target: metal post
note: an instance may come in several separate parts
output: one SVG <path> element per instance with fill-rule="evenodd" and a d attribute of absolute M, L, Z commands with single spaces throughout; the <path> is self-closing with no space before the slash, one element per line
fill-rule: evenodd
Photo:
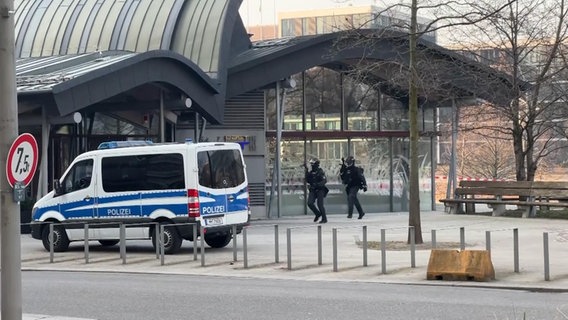
<path fill-rule="evenodd" d="M 288 270 L 292 270 L 292 265 L 291 256 L 292 252 L 291 243 L 291 228 L 287 228 L 287 266 Z"/>
<path fill-rule="evenodd" d="M 332 241 L 333 259 L 333 271 L 336 272 L 338 271 L 337 263 L 338 265 L 337 256 L 337 228 L 333 228 L 332 231 Z"/>
<path fill-rule="evenodd" d="M 274 233 L 275 253 L 275 263 L 279 263 L 279 236 L 278 225 L 274 225 Z"/>
<path fill-rule="evenodd" d="M 1 260 L 0 265 L 1 306 L 0 318 L 15 320 L 22 319 L 22 292 L 21 269 L 21 243 L 20 226 L 21 220 L 19 203 L 11 200 L 13 195 L 13 190 L 8 182 L 6 170 L 2 169 L 0 173 L 0 218 L 1 222 L 0 229 Z M 16 82 L 15 55 L 14 0 L 0 0 L 0 129 L 0 167 L 7 168 L 8 149 L 18 136 L 18 108 Z"/>
<path fill-rule="evenodd" d="M 247 229 L 246 227 L 242 229 L 243 245 L 243 264 L 245 269 L 249 268 L 248 267 L 248 259 L 247 240 Z"/>
<path fill-rule="evenodd" d="M 84 226 L 84 247 L 85 263 L 88 264 L 89 262 L 89 227 L 88 223 L 85 223 Z"/>
<path fill-rule="evenodd" d="M 543 235 L 544 258 L 544 280 L 549 282 L 550 278 L 549 261 L 549 249 L 548 232 L 544 232 Z"/>
<path fill-rule="evenodd" d="M 486 250 L 488 251 L 489 255 L 490 258 L 491 256 L 491 233 L 490 231 L 486 231 Z"/>
<path fill-rule="evenodd" d="M 160 247 L 159 243 L 161 242 L 160 231 L 160 224 L 156 222 L 156 223 L 153 224 L 155 225 L 154 232 L 155 245 L 156 253 L 156 259 L 159 259 L 160 253 Z"/>
<path fill-rule="evenodd" d="M 519 241 L 518 228 L 514 228 L 513 231 L 514 251 L 514 272 L 519 273 Z"/>
<path fill-rule="evenodd" d="M 281 181 L 282 183 L 281 164 L 281 148 L 282 124 L 283 121 L 282 116 L 281 84 L 279 80 L 276 83 L 276 107 L 277 127 L 276 148 L 274 157 L 275 161 L 274 169 L 277 175 L 276 181 L 272 181 L 273 184 L 276 183 L 277 191 L 277 217 L 280 218 L 281 217 L 282 195 L 282 188 Z"/>
<path fill-rule="evenodd" d="M 165 225 L 161 224 L 160 225 L 160 236 L 159 240 L 160 252 L 160 264 L 163 265 L 164 265 L 165 246 L 165 235 L 164 231 Z"/>
<path fill-rule="evenodd" d="M 322 260 L 322 227 L 323 226 L 319 225 L 317 227 L 318 246 L 318 265 L 322 265 L 323 264 Z"/>
<path fill-rule="evenodd" d="M 386 274 L 386 231 L 385 229 L 381 229 L 381 269 L 383 274 Z"/>
<path fill-rule="evenodd" d="M 431 230 L 431 247 L 432 249 L 436 249 L 436 230 L 432 229 L 434 230 Z"/>
<path fill-rule="evenodd" d="M 415 268 L 416 267 L 415 258 L 415 235 L 414 228 L 412 225 L 410 228 L 410 237 L 411 255 L 411 268 Z"/>
<path fill-rule="evenodd" d="M 363 236 L 363 266 L 368 266 L 368 257 L 367 253 L 368 249 L 367 234 L 367 226 L 363 226 L 362 228 Z"/>
<path fill-rule="evenodd" d="M 197 259 L 197 244 L 196 246 L 197 238 L 197 224 L 195 223 L 194 222 L 192 226 L 193 236 L 193 260 L 196 261 Z"/>
<path fill-rule="evenodd" d="M 200 246 L 201 262 L 201 266 L 204 267 L 205 265 L 205 250 L 204 235 L 205 231 L 203 226 L 200 226 Z"/>
<path fill-rule="evenodd" d="M 122 264 L 126 264 L 126 251 L 125 240 L 126 242 L 125 235 L 125 225 L 121 223 L 120 226 L 120 255 L 122 259 Z"/>
<path fill-rule="evenodd" d="M 53 223 L 49 223 L 49 232 L 50 246 L 49 244 L 50 250 L 50 263 L 53 263 L 54 261 L 54 228 Z"/>
<path fill-rule="evenodd" d="M 236 225 L 234 225 L 232 226 L 233 244 L 233 261 L 237 262 L 237 229 Z"/>
<path fill-rule="evenodd" d="M 460 227 L 460 248 L 462 251 L 465 250 L 465 229 L 464 227 Z"/>

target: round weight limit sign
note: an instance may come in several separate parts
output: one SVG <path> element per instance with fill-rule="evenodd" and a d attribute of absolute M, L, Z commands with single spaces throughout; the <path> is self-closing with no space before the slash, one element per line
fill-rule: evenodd
<path fill-rule="evenodd" d="M 6 167 L 6 175 L 9 183 L 13 188 L 16 182 L 20 182 L 26 187 L 31 181 L 37 168 L 38 160 L 38 146 L 34 136 L 28 133 L 24 133 L 16 138 L 9 150 Z"/>

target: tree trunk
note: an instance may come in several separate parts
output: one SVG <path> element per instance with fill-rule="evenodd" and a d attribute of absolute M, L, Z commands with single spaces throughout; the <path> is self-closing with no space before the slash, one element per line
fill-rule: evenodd
<path fill-rule="evenodd" d="M 419 185 L 418 141 L 419 137 L 418 123 L 417 80 L 416 67 L 417 17 L 417 0 L 412 0 L 411 15 L 411 25 L 409 39 L 410 74 L 409 81 L 409 110 L 410 132 L 410 164 L 409 187 L 410 194 L 409 215 L 409 227 L 414 227 L 414 233 L 415 243 L 419 244 L 423 243 L 421 228 L 420 208 Z M 412 228 L 409 228 L 408 237 L 408 241 L 410 244 L 411 232 Z"/>

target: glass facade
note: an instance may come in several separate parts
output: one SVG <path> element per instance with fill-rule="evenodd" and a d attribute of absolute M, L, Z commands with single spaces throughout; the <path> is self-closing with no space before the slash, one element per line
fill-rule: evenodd
<path fill-rule="evenodd" d="M 298 86 L 286 90 L 282 103 L 282 134 L 279 153 L 281 164 L 281 184 L 279 189 L 274 171 L 277 142 L 276 90 L 266 90 L 267 103 L 266 186 L 267 205 L 271 217 L 276 217 L 278 189 L 282 191 L 280 216 L 312 214 L 306 207 L 306 189 L 303 164 L 313 158 L 318 158 L 327 176 L 330 191 L 325 200 L 326 211 L 331 214 L 346 214 L 347 210 L 345 190 L 339 177 L 341 159 L 353 154 L 357 165 L 363 168 L 369 190 L 358 195 L 365 212 L 408 211 L 409 142 L 407 105 L 399 100 L 393 99 L 381 94 L 374 88 L 332 70 L 317 67 L 294 76 Z M 432 210 L 432 138 L 424 136 L 419 141 L 420 198 L 422 210 Z M 426 108 L 420 110 L 420 130 L 431 131 L 435 126 L 433 110 Z"/>

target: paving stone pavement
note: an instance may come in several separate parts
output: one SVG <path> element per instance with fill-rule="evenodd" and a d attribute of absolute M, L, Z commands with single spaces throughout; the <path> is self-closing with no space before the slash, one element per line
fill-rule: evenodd
<path fill-rule="evenodd" d="M 568 291 L 568 220 L 530 219 L 473 215 L 450 215 L 440 211 L 421 212 L 421 230 L 424 244 L 415 246 L 414 259 L 407 241 L 408 233 L 408 212 L 367 214 L 362 220 L 348 219 L 343 215 L 330 215 L 327 224 L 314 224 L 312 216 L 284 217 L 277 219 L 254 220 L 246 231 L 246 251 L 244 245 L 244 234 L 238 235 L 235 248 L 233 242 L 223 249 L 212 249 L 206 246 L 202 256 L 198 241 L 194 252 L 193 243 L 185 240 L 180 253 L 161 257 L 155 253 L 149 240 L 128 241 L 126 245 L 126 258 L 121 258 L 119 246 L 102 247 L 95 240 L 89 243 L 88 261 L 85 252 L 83 242 L 73 242 L 67 252 L 54 254 L 52 263 L 49 252 L 45 251 L 40 241 L 32 239 L 29 235 L 22 235 L 22 270 L 53 270 L 105 272 L 156 273 L 291 279 L 314 281 L 353 281 L 431 285 L 492 287 L 546 291 Z M 459 250 L 462 239 L 466 250 L 486 250 L 488 238 L 490 242 L 491 261 L 495 269 L 496 279 L 487 282 L 426 280 L 426 273 L 432 247 L 432 230 L 435 230 L 435 241 L 438 248 Z M 545 239 L 548 235 L 549 278 L 545 280 Z M 514 236 L 515 228 L 518 233 L 518 272 L 515 271 Z M 25 320 L 47 319 L 54 320 L 69 320 L 73 319 L 44 316 L 24 315 Z M 386 250 L 384 260 L 380 249 L 381 233 L 384 233 Z M 318 229 L 321 229 L 321 255 L 318 249 Z M 367 251 L 363 249 L 364 229 L 366 229 Z M 334 266 L 334 231 L 336 240 L 336 262 Z"/>

